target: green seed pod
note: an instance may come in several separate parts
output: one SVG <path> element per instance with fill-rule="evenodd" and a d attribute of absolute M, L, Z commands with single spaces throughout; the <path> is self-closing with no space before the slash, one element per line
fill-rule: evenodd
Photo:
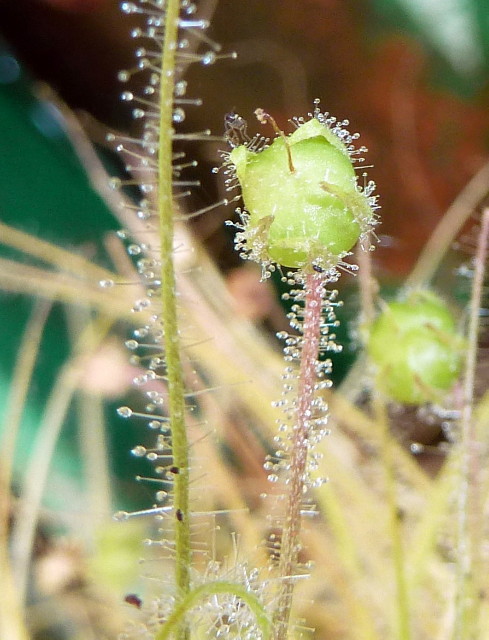
<path fill-rule="evenodd" d="M 338 127 L 330 128 L 330 120 L 315 111 L 315 116 L 302 124 L 289 136 L 279 135 L 265 150 L 255 151 L 252 144 L 246 143 L 233 149 L 229 156 L 229 163 L 234 166 L 236 176 L 240 184 L 245 207 L 248 214 L 241 240 L 251 258 L 261 262 L 273 261 L 287 267 L 299 268 L 312 263 L 327 268 L 334 267 L 375 223 L 375 197 L 370 196 L 374 186 L 371 182 L 364 191 L 359 188 L 352 160 L 354 153 L 352 145 L 346 146 L 355 138 Z M 338 131 L 344 135 L 338 138 Z"/>
<path fill-rule="evenodd" d="M 377 384 L 379 389 L 394 400 L 406 404 L 420 404 L 431 401 L 439 401 L 454 384 L 460 374 L 464 341 L 456 332 L 454 319 L 447 307 L 441 299 L 428 291 L 418 291 L 410 294 L 406 300 L 387 304 L 381 314 L 372 325 L 367 347 L 369 355 L 377 367 Z"/>

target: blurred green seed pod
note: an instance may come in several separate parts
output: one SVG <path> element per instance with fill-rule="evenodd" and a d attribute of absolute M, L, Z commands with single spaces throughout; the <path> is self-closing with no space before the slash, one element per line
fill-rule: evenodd
<path fill-rule="evenodd" d="M 352 136 L 332 119 L 316 111 L 310 120 L 301 123 L 290 136 L 278 135 L 269 146 L 257 151 L 252 141 L 235 147 L 229 155 L 229 164 L 233 167 L 240 186 L 247 214 L 240 240 L 249 257 L 259 262 L 274 262 L 287 267 L 298 268 L 313 264 L 328 269 L 338 264 L 348 253 L 360 238 L 365 238 L 376 222 L 375 197 L 371 195 L 375 185 L 371 182 L 362 190 L 358 184 L 354 164 L 356 152 L 351 142 L 358 136 Z"/>
<path fill-rule="evenodd" d="M 464 340 L 456 331 L 454 318 L 445 303 L 436 295 L 428 291 L 414 291 L 404 300 L 386 304 L 382 312 L 372 325 L 367 346 L 368 354 L 377 368 L 376 382 L 378 389 L 392 399 L 401 403 L 417 405 L 429 402 L 439 402 L 454 385 L 460 374 L 463 360 Z"/>

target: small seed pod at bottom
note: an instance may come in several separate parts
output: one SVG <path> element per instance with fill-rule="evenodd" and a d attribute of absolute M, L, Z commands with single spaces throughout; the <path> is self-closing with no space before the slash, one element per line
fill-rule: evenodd
<path fill-rule="evenodd" d="M 342 129 L 343 139 L 322 114 L 318 114 L 303 123 L 289 136 L 278 135 L 269 147 L 256 152 L 251 144 L 244 144 L 233 149 L 229 156 L 229 161 L 239 182 L 248 217 L 241 239 L 250 257 L 259 262 L 272 261 L 287 267 L 298 268 L 313 263 L 329 268 L 337 264 L 375 223 L 375 197 L 371 196 L 373 182 L 363 192 L 358 185 L 353 163 L 353 145 L 346 145 L 354 138 Z"/>
<path fill-rule="evenodd" d="M 377 368 L 376 382 L 378 389 L 392 399 L 401 403 L 417 405 L 429 402 L 438 402 L 453 386 L 460 374 L 463 357 L 464 339 L 456 333 L 454 318 L 445 304 L 439 297 L 428 291 L 414 291 L 404 300 L 387 304 L 382 312 L 372 325 L 367 346 L 368 354 Z"/>

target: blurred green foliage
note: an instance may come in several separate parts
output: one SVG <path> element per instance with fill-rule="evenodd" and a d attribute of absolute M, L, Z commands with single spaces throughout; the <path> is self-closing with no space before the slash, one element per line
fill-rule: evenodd
<path fill-rule="evenodd" d="M 431 66 L 430 82 L 441 85 L 468 98 L 487 86 L 489 71 L 489 14 L 487 0 L 372 0 L 372 4 L 376 11 L 378 20 L 374 27 L 387 29 L 391 32 L 410 34 L 425 48 L 430 52 Z"/>

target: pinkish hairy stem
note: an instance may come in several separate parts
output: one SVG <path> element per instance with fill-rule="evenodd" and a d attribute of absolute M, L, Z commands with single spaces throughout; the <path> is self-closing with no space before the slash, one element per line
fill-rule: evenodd
<path fill-rule="evenodd" d="M 299 539 L 301 528 L 301 510 L 303 501 L 309 444 L 309 438 L 313 424 L 314 414 L 313 402 L 315 397 L 315 385 L 317 381 L 317 365 L 319 354 L 322 318 L 322 302 L 324 294 L 324 273 L 315 273 L 306 275 L 305 287 L 305 301 L 301 357 L 298 388 L 297 422 L 294 428 L 291 449 L 288 490 L 284 522 L 283 526 L 279 567 L 281 582 L 275 614 L 274 635 L 276 640 L 285 640 L 287 636 L 288 621 L 290 614 L 294 584 L 292 577 L 295 573 L 300 545 Z"/>

